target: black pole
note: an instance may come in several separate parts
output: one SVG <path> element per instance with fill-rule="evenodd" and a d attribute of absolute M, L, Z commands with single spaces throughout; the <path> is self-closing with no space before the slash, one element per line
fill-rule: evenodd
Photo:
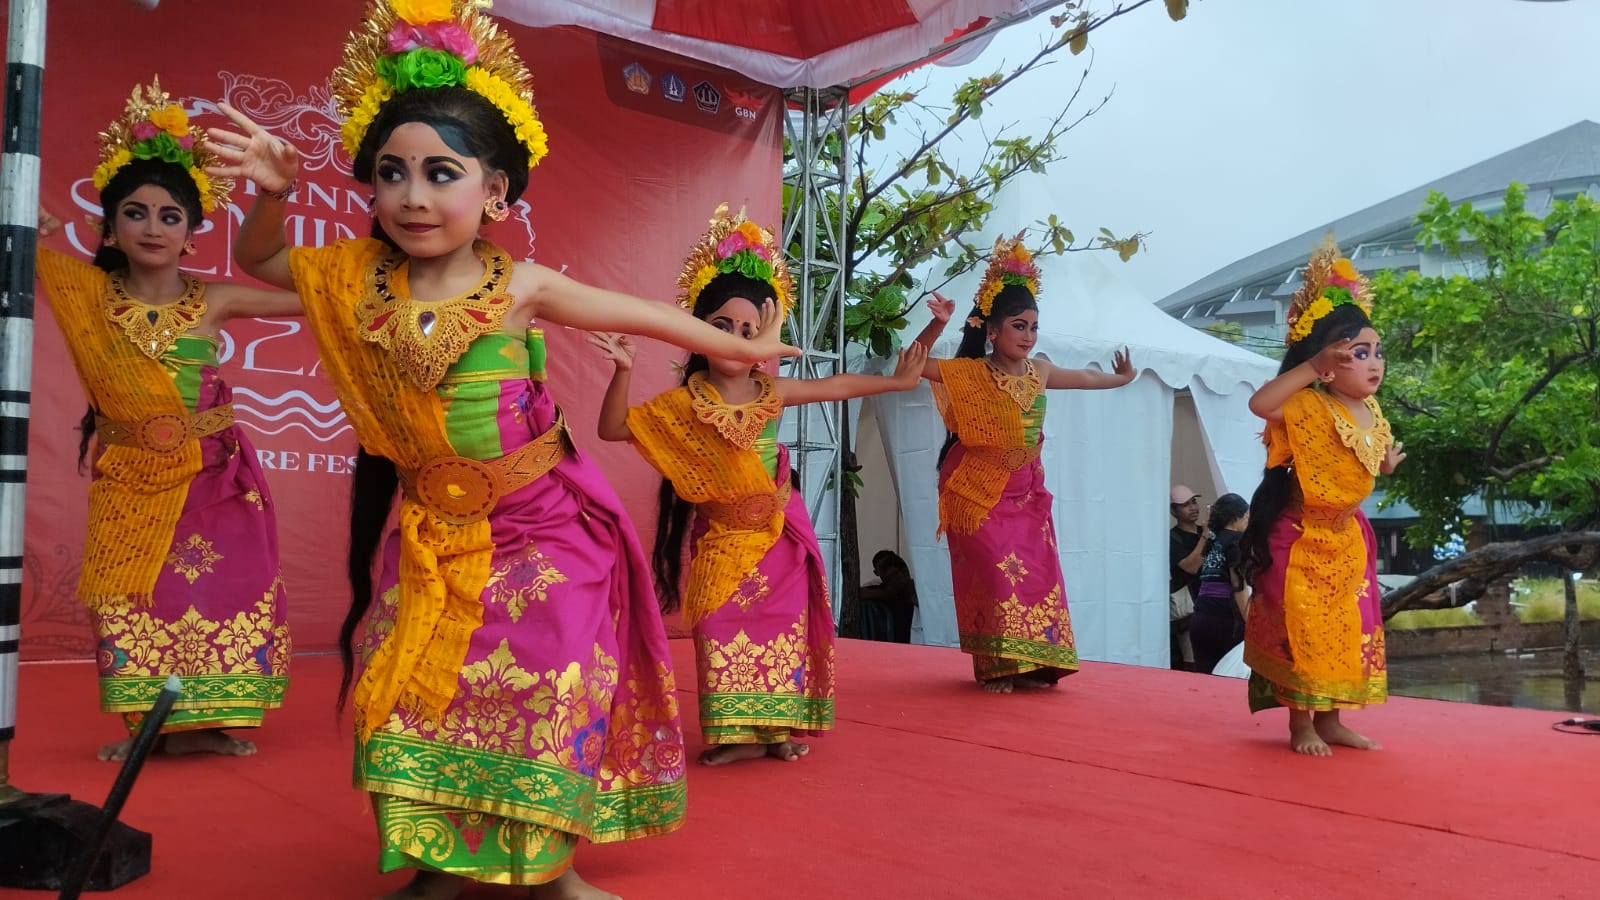
<path fill-rule="evenodd" d="M 15 730 L 23 555 L 24 506 L 32 361 L 35 259 L 39 200 L 40 146 L 46 0 L 13 0 L 9 3 L 7 56 L 5 71 L 3 133 L 0 137 L 0 286 L 0 805 L 20 799 L 23 795 L 9 784 L 9 745 Z"/>
<path fill-rule="evenodd" d="M 176 675 L 169 675 L 152 708 L 143 721 L 93 830 L 86 844 L 68 872 L 59 895 L 59 900 L 77 900 L 83 889 L 137 777 L 152 749 L 181 691 L 180 681 Z"/>

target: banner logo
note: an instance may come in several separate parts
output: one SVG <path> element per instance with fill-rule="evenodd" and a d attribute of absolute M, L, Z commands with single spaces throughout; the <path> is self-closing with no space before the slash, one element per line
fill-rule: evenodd
<path fill-rule="evenodd" d="M 697 107 L 702 111 L 711 114 L 717 113 L 720 107 L 722 98 L 722 93 L 708 81 L 703 81 L 695 85 L 693 91 Z"/>
<path fill-rule="evenodd" d="M 680 103 L 684 101 L 687 93 L 687 85 L 676 73 L 668 72 L 660 78 L 659 84 L 663 97 L 668 101 Z"/>
<path fill-rule="evenodd" d="M 649 72 L 639 63 L 635 61 L 622 70 L 625 83 L 629 91 L 639 94 L 648 94 L 652 83 L 652 78 Z"/>

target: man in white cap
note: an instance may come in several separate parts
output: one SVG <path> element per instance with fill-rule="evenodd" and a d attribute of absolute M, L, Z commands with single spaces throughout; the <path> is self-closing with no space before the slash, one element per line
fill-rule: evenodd
<path fill-rule="evenodd" d="M 1171 487 L 1169 508 L 1175 524 L 1169 533 L 1169 571 L 1171 669 L 1188 669 L 1187 662 L 1193 658 L 1188 646 L 1187 632 L 1198 587 L 1198 573 L 1208 546 L 1200 522 L 1199 495 L 1186 485 L 1179 484 Z"/>

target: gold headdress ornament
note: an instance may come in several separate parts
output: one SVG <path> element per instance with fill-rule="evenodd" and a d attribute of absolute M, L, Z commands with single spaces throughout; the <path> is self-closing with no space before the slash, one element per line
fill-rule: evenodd
<path fill-rule="evenodd" d="M 1337 245 L 1330 234 L 1311 257 L 1304 271 L 1302 286 L 1296 291 L 1286 317 L 1287 330 L 1285 344 L 1292 345 L 1309 336 L 1317 321 L 1332 312 L 1335 307 L 1354 303 L 1370 316 L 1372 305 L 1372 296 L 1368 280 L 1358 272 L 1348 258 L 1342 257 Z"/>
<path fill-rule="evenodd" d="M 345 119 L 340 131 L 345 150 L 354 158 L 366 133 L 385 102 L 398 93 L 418 88 L 462 86 L 482 96 L 500 111 L 530 154 L 530 167 L 537 165 L 547 152 L 546 135 L 533 104 L 532 78 L 511 41 L 483 11 L 489 7 L 487 0 L 374 0 L 362 25 L 348 36 L 341 65 L 329 76 L 337 111 Z"/>
<path fill-rule="evenodd" d="M 778 304 L 786 317 L 793 308 L 795 286 L 782 250 L 771 232 L 746 219 L 744 208 L 730 217 L 728 204 L 724 203 L 717 208 L 706 233 L 700 238 L 686 258 L 678 280 L 680 305 L 692 310 L 701 292 L 717 275 L 735 272 L 771 285 L 773 298 Z"/>
<path fill-rule="evenodd" d="M 99 134 L 100 160 L 93 174 L 93 185 L 101 191 L 120 170 L 136 159 L 154 159 L 183 167 L 197 186 L 202 210 L 208 214 L 226 203 L 234 182 L 229 178 L 210 178 L 203 170 L 216 162 L 215 157 L 206 146 L 203 128 L 190 126 L 187 114 L 181 106 L 170 102 L 169 96 L 161 90 L 158 78 L 153 78 L 149 86 L 135 86 L 122 115 Z"/>
<path fill-rule="evenodd" d="M 1037 298 L 1040 286 L 1040 273 L 1029 250 L 1022 243 L 1024 231 L 1011 238 L 1000 237 L 996 240 L 987 269 L 980 284 L 975 303 L 984 319 L 990 315 L 995 298 L 1005 285 L 1024 285 Z"/>

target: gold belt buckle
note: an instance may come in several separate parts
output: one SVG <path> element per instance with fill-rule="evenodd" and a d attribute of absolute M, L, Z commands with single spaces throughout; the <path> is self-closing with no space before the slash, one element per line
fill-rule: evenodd
<path fill-rule="evenodd" d="M 417 474 L 416 489 L 418 499 L 444 521 L 459 525 L 471 524 L 487 517 L 502 495 L 501 479 L 496 471 L 482 462 L 464 457 L 445 457 L 430 462 Z"/>
<path fill-rule="evenodd" d="M 171 454 L 181 448 L 193 437 L 189 417 L 175 414 L 155 414 L 140 421 L 135 427 L 134 441 L 136 445 L 150 452 L 160 454 Z"/>

